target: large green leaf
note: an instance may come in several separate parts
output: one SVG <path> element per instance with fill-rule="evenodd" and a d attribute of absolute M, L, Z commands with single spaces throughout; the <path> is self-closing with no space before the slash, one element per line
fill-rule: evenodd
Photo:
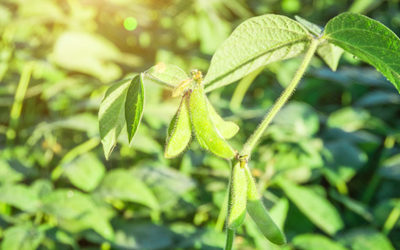
<path fill-rule="evenodd" d="M 125 107 L 125 103 L 128 87 L 130 86 L 128 81 L 121 81 L 110 87 L 107 91 L 101 103 L 98 116 L 99 120 L 99 129 L 100 133 L 101 141 L 103 145 L 104 152 L 106 159 L 108 159 L 117 142 L 117 139 L 121 131 L 125 124 L 125 113 L 124 111 Z"/>
<path fill-rule="evenodd" d="M 67 163 L 63 165 L 64 170 L 66 175 L 73 185 L 85 191 L 92 191 L 99 183 L 104 175 L 105 169 L 104 165 L 97 158 L 93 153 L 86 153 Z"/>
<path fill-rule="evenodd" d="M 252 18 L 239 25 L 226 41 L 217 49 L 212 59 L 210 67 L 204 81 L 205 85 L 210 85 L 207 89 L 207 91 L 226 85 L 239 79 L 249 74 L 260 67 L 269 63 L 293 57 L 302 52 L 311 40 L 311 36 L 305 28 L 295 21 L 289 18 L 278 15 L 268 14 L 261 16 Z"/>
<path fill-rule="evenodd" d="M 149 187 L 156 197 L 160 206 L 163 210 L 167 210 L 178 202 L 184 194 L 195 187 L 195 182 L 191 178 L 172 168 L 163 167 L 146 165 L 141 165 L 143 166 L 133 168 L 131 172 L 133 176 L 141 180 Z"/>
<path fill-rule="evenodd" d="M 171 248 L 175 242 L 173 242 L 173 233 L 164 226 L 152 224 L 147 222 L 139 221 L 135 220 L 137 219 L 129 220 L 120 218 L 113 221 L 115 228 L 116 235 L 115 240 L 111 242 L 112 249 L 165 249 L 171 249 Z"/>
<path fill-rule="evenodd" d="M 147 206 L 153 209 L 158 209 L 159 207 L 157 200 L 154 195 L 150 190 L 148 186 L 139 179 L 132 175 L 128 170 L 118 169 L 108 172 L 99 188 L 99 192 L 104 198 L 111 199 L 116 199 L 133 202 L 139 203 Z"/>
<path fill-rule="evenodd" d="M 27 224 L 28 225 L 19 225 L 8 228 L 4 233 L 4 237 L 1 244 L 1 249 L 8 250 L 30 250 L 37 249 L 44 238 L 44 233 L 31 225 Z"/>
<path fill-rule="evenodd" d="M 130 142 L 135 134 L 142 118 L 143 112 L 144 98 L 143 75 L 142 74 L 135 76 L 129 86 L 127 93 L 125 105 L 125 116 L 126 122 L 129 141 Z"/>
<path fill-rule="evenodd" d="M 388 238 L 383 234 L 375 230 L 375 229 L 363 227 L 363 228 L 352 229 L 351 231 L 346 232 L 338 237 L 339 242 L 348 246 L 353 250 L 373 250 L 377 249 L 382 250 L 393 250 L 395 249 Z"/>
<path fill-rule="evenodd" d="M 293 243 L 296 248 L 307 250 L 318 250 L 322 249 L 327 250 L 346 250 L 346 248 L 340 244 L 335 242 L 324 236 L 316 234 L 302 234 L 304 235 L 300 235 L 296 236 L 293 240 Z"/>
<path fill-rule="evenodd" d="M 313 223 L 321 229 L 328 234 L 333 235 L 344 226 L 341 218 L 339 214 L 333 205 L 325 198 L 319 195 L 309 188 L 305 187 L 298 186 L 289 181 L 283 179 L 279 179 L 279 184 L 286 194 L 290 199 L 299 209 L 302 213 L 306 215 Z"/>
<path fill-rule="evenodd" d="M 389 81 L 391 81 L 400 93 L 400 39 L 389 29 L 379 22 L 362 15 L 351 13 L 344 13 L 328 21 L 325 29 L 324 38 L 330 42 L 340 47 L 364 61 L 372 65 L 386 77 Z"/>
<path fill-rule="evenodd" d="M 105 82 L 111 81 L 117 79 L 121 74 L 121 69 L 112 61 L 121 56 L 121 53 L 116 46 L 104 37 L 94 34 L 83 32 L 67 31 L 60 36 L 55 43 L 51 59 L 58 65 L 67 69 L 84 73 L 94 76 Z"/>
<path fill-rule="evenodd" d="M 42 198 L 42 211 L 57 218 L 58 224 L 60 227 L 72 232 L 75 233 L 88 229 L 92 229 L 106 239 L 112 239 L 114 235 L 113 229 L 110 224 L 109 221 L 112 214 L 108 208 L 104 203 L 97 202 L 90 196 L 75 190 L 63 189 L 58 189 L 47 195 Z"/>
<path fill-rule="evenodd" d="M 40 205 L 37 193 L 32 189 L 26 186 L 21 184 L 15 185 L 6 185 L 0 186 L 0 202 L 8 204 L 22 210 L 32 212 L 36 211 Z"/>

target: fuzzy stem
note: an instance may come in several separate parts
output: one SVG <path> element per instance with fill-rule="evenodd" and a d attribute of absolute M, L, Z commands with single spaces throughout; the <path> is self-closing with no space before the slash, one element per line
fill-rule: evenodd
<path fill-rule="evenodd" d="M 313 39 L 308 50 L 305 55 L 305 56 L 301 64 L 287 88 L 286 88 L 282 94 L 275 103 L 271 110 L 268 113 L 252 135 L 245 144 L 242 150 L 240 155 L 245 155 L 250 156 L 251 152 L 256 145 L 259 141 L 264 132 L 273 119 L 289 98 L 293 93 L 305 72 L 319 44 L 319 40 Z"/>
<path fill-rule="evenodd" d="M 226 219 L 230 217 L 229 216 L 231 207 L 231 192 L 233 177 L 233 166 L 232 161 L 229 161 L 230 165 L 230 177 L 228 185 L 227 193 L 228 193 L 227 203 L 227 207 L 225 208 L 227 212 L 226 213 Z M 233 247 L 233 243 L 235 235 L 235 229 L 232 229 L 228 227 L 228 221 L 226 220 L 226 226 L 227 224 L 226 231 L 226 242 L 224 250 L 231 250 Z"/>

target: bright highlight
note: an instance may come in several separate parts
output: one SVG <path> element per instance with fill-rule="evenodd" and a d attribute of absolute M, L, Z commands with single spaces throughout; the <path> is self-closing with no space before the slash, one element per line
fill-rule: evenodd
<path fill-rule="evenodd" d="M 127 17 L 124 21 L 124 23 L 123 24 L 125 29 L 129 31 L 132 31 L 136 29 L 138 24 L 137 20 L 133 17 Z"/>

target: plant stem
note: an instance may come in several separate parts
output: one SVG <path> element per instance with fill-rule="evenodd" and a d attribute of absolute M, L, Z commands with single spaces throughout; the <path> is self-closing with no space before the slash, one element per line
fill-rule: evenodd
<path fill-rule="evenodd" d="M 233 166 L 232 161 L 229 161 L 230 165 L 230 177 L 227 190 L 228 196 L 227 201 L 226 212 L 227 210 L 225 217 L 226 219 L 229 218 L 231 206 L 231 194 L 233 175 Z M 226 242 L 224 250 L 231 250 L 233 246 L 233 243 L 235 235 L 235 229 L 232 229 L 227 226 L 226 232 L 227 230 L 226 237 Z M 228 224 L 228 223 L 229 222 L 225 223 Z"/>
<path fill-rule="evenodd" d="M 224 250 L 232 250 L 235 233 L 235 230 L 233 229 L 227 228 L 227 233 L 226 242 Z"/>
<path fill-rule="evenodd" d="M 305 72 L 319 44 L 319 40 L 313 39 L 308 50 L 307 51 L 304 58 L 302 62 L 289 85 L 275 103 L 271 110 L 268 113 L 252 135 L 245 144 L 241 152 L 241 155 L 245 155 L 250 156 L 251 152 L 258 142 L 266 129 L 273 119 L 289 98 L 293 93 Z"/>
<path fill-rule="evenodd" d="M 242 79 L 238 84 L 234 92 L 230 102 L 230 108 L 233 110 L 238 110 L 240 107 L 246 92 L 257 76 L 262 72 L 265 67 L 263 66 L 257 69 Z"/>
<path fill-rule="evenodd" d="M 24 98 L 29 85 L 34 68 L 34 62 L 30 62 L 25 64 L 18 84 L 16 89 L 14 101 L 10 113 L 10 119 L 9 126 L 6 133 L 7 142 L 11 144 L 14 140 L 16 136 L 16 133 L 22 109 Z"/>

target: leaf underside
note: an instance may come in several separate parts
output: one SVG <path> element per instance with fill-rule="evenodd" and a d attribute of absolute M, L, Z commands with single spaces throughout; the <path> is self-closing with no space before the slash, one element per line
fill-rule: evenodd
<path fill-rule="evenodd" d="M 277 61 L 287 59 L 295 56 L 302 52 L 307 46 L 311 39 L 309 32 L 301 25 L 292 19 L 278 15 L 269 14 L 252 18 L 239 25 L 226 41 L 220 46 L 212 58 L 210 67 L 204 80 L 204 84 L 208 85 L 207 92 L 233 82 L 249 74 L 261 66 Z"/>
<path fill-rule="evenodd" d="M 104 152 L 106 159 L 108 159 L 117 142 L 117 139 L 123 128 L 125 123 L 124 111 L 125 107 L 125 101 L 127 92 L 129 85 L 129 81 L 122 81 L 124 82 L 119 82 L 109 88 L 106 93 L 101 103 L 98 116 L 99 118 L 99 129 L 101 140 L 103 146 Z"/>

